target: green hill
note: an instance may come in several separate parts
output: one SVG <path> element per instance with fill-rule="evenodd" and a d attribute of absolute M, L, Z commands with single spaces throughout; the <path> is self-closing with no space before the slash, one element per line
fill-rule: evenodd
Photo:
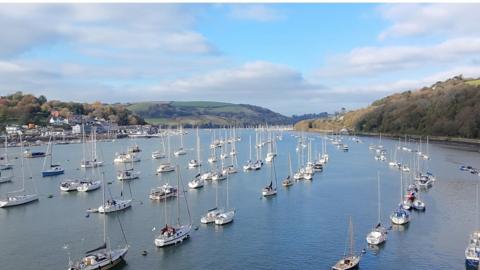
<path fill-rule="evenodd" d="M 246 126 L 264 124 L 291 124 L 291 118 L 282 115 L 265 108 L 257 106 L 242 104 L 236 104 L 220 102 L 196 101 L 175 101 L 167 102 L 159 101 L 157 102 L 141 102 L 128 104 L 127 109 L 144 118 L 148 123 L 157 124 L 173 125 L 178 124 L 196 126 L 210 127 L 232 125 Z"/>
<path fill-rule="evenodd" d="M 356 132 L 375 133 L 382 133 L 394 135 L 406 134 L 472 138 L 470 139 L 480 138 L 480 79 L 465 79 L 460 75 L 442 82 L 438 82 L 429 87 L 425 87 L 415 91 L 408 91 L 391 95 L 374 102 L 369 107 L 347 113 L 340 118 L 324 120 L 307 120 L 298 122 L 295 127 L 300 130 L 337 130 L 345 127 Z"/>

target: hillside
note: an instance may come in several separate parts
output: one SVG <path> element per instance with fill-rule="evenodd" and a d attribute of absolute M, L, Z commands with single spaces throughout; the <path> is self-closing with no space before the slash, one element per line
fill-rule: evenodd
<path fill-rule="evenodd" d="M 480 79 L 463 79 L 461 75 L 442 82 L 438 82 L 429 87 L 425 87 L 415 91 L 408 91 L 391 95 L 376 101 L 366 108 L 346 113 L 343 117 L 336 119 L 320 120 L 322 119 L 301 121 L 295 125 L 296 129 L 302 130 L 314 130 L 331 129 L 336 130 L 345 127 L 356 132 L 379 132 L 393 135 L 406 134 L 457 137 L 476 139 L 480 137 Z"/>
<path fill-rule="evenodd" d="M 292 119 L 262 107 L 243 104 L 235 104 L 219 102 L 195 101 L 182 102 L 178 101 L 166 102 L 144 102 L 128 104 L 128 109 L 142 117 L 149 123 L 156 124 L 176 124 L 180 123 L 187 126 L 197 126 L 210 127 L 232 125 L 246 126 L 264 124 L 290 124 Z"/>
<path fill-rule="evenodd" d="M 10 95 L 0 96 L 0 127 L 3 131 L 3 127 L 9 124 L 17 124 L 21 125 L 28 124 L 35 124 L 45 126 L 52 113 L 57 112 L 59 117 L 68 118 L 74 115 L 84 115 L 92 117 L 102 118 L 120 125 L 144 124 L 144 120 L 127 109 L 125 105 L 119 104 L 103 104 L 99 102 L 89 103 L 66 102 L 55 100 L 48 101 L 46 97 L 42 95 L 38 97 L 30 94 L 25 94 L 20 91 Z"/>

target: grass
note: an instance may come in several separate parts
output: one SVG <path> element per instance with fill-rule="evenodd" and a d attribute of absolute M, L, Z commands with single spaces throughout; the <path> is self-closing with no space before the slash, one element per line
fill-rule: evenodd
<path fill-rule="evenodd" d="M 219 107 L 233 105 L 230 103 L 219 102 L 201 101 L 174 101 L 170 103 L 172 104 L 171 105 L 175 107 L 191 107 L 206 108 Z"/>
<path fill-rule="evenodd" d="M 480 86 L 480 79 L 476 79 L 478 80 L 474 80 L 466 81 L 466 85 L 467 84 L 474 86 Z"/>

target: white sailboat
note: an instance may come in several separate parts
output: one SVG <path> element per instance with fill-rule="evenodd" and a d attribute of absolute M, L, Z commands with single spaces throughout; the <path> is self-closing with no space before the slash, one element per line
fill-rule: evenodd
<path fill-rule="evenodd" d="M 400 172 L 400 178 L 401 182 L 400 187 L 400 203 L 398 207 L 393 212 L 390 216 L 392 223 L 398 225 L 402 225 L 407 224 L 410 220 L 410 214 L 403 207 L 403 174 L 404 173 Z"/>
<path fill-rule="evenodd" d="M 112 198 L 106 201 L 105 202 L 106 190 L 105 180 L 103 176 L 103 172 L 102 171 L 103 191 L 103 201 L 102 205 L 98 207 L 98 212 L 102 214 L 106 214 L 110 213 L 124 210 L 132 206 L 132 199 L 124 199 L 123 196 L 123 181 L 122 184 L 122 189 L 120 197 L 119 199 Z"/>
<path fill-rule="evenodd" d="M 387 238 L 387 229 L 383 226 L 381 224 L 381 209 L 380 205 L 381 201 L 380 193 L 381 195 L 380 188 L 380 176 L 378 172 L 377 173 L 377 181 L 378 203 L 378 210 L 377 208 L 378 214 L 378 218 L 377 223 L 374 227 L 372 231 L 367 234 L 366 240 L 368 244 L 373 245 L 379 245 L 385 242 Z"/>
<path fill-rule="evenodd" d="M 229 184 L 228 177 L 227 175 L 226 192 L 226 208 L 227 210 L 222 212 L 215 217 L 215 224 L 218 225 L 225 225 L 232 222 L 234 219 L 235 213 L 235 209 L 229 209 Z"/>
<path fill-rule="evenodd" d="M 479 187 L 478 180 L 476 186 L 476 202 L 475 206 L 476 220 L 476 230 L 470 235 L 468 244 L 465 250 L 465 264 L 467 267 L 467 269 L 479 269 L 480 253 L 480 230 L 478 230 L 479 226 Z"/>
<path fill-rule="evenodd" d="M 345 248 L 345 252 L 343 258 L 338 261 L 333 267 L 332 265 L 332 270 L 343 270 L 358 269 L 360 261 L 360 256 L 355 254 L 354 248 L 354 244 L 353 227 L 351 216 L 349 219 L 349 229 L 348 233 L 349 237 L 349 249 L 348 253 L 347 253 Z"/>
<path fill-rule="evenodd" d="M 167 162 L 160 164 L 156 171 L 158 172 L 156 173 L 164 173 L 171 172 L 175 170 L 175 167 L 171 164 L 170 139 L 170 135 L 168 135 L 167 140 Z"/>
<path fill-rule="evenodd" d="M 252 153 L 252 143 L 251 136 L 249 136 L 249 159 L 245 165 L 243 167 L 244 171 L 248 171 L 253 170 Z"/>
<path fill-rule="evenodd" d="M 293 176 L 292 171 L 291 159 L 290 152 L 288 156 L 289 168 L 289 175 L 282 181 L 282 185 L 286 187 L 293 185 L 293 181 L 292 180 Z"/>
<path fill-rule="evenodd" d="M 0 164 L 0 171 L 13 169 L 13 164 L 9 163 L 8 152 L 8 137 L 9 136 L 5 135 L 4 150 L 4 155 L 1 159 L 2 161 Z M 0 179 L 0 184 L 1 182 L 1 177 Z"/>
<path fill-rule="evenodd" d="M 196 159 L 194 159 L 190 160 L 188 164 L 188 168 L 193 169 L 201 166 L 200 153 L 200 139 L 198 127 L 197 126 L 196 133 L 196 150 L 197 154 Z"/>
<path fill-rule="evenodd" d="M 34 183 L 34 193 L 28 194 L 19 194 L 25 192 L 25 175 L 24 156 L 22 156 L 21 159 L 22 182 L 22 187 L 20 190 L 14 191 L 7 193 L 6 198 L 0 199 L 0 207 L 2 208 L 7 207 L 11 207 L 20 205 L 32 202 L 38 200 L 38 195 L 36 191 L 36 187 Z M 23 142 L 20 136 L 21 146 L 21 150 L 23 153 Z M 33 182 L 33 177 L 32 180 Z"/>
<path fill-rule="evenodd" d="M 273 159 L 271 163 L 270 184 L 262 189 L 262 194 L 264 197 L 273 196 L 277 194 L 277 180 L 275 168 L 275 159 Z M 275 186 L 273 186 L 274 180 L 275 182 Z"/>
<path fill-rule="evenodd" d="M 174 155 L 177 156 L 186 155 L 187 152 L 184 150 L 183 137 L 184 133 L 183 130 L 183 126 L 180 126 L 180 146 L 178 150 L 174 152 Z"/>
<path fill-rule="evenodd" d="M 83 168 L 94 168 L 103 165 L 103 161 L 98 160 L 96 148 L 97 148 L 96 143 L 96 131 L 95 127 L 92 128 L 91 137 L 91 144 L 92 148 L 90 152 L 91 152 L 91 158 L 89 159 L 86 158 L 86 142 L 84 129 L 84 125 L 82 123 L 82 144 L 83 158 L 80 165 Z"/>
<path fill-rule="evenodd" d="M 135 163 L 131 162 L 131 167 L 129 168 L 127 168 L 127 163 L 124 163 L 124 168 L 121 170 L 117 172 L 117 179 L 121 181 L 125 181 L 137 179 L 140 177 L 140 172 L 135 170 L 134 168 L 134 164 Z"/>
<path fill-rule="evenodd" d="M 151 155 L 152 159 L 162 159 L 166 157 L 165 151 L 166 153 L 165 144 L 164 135 L 160 136 L 162 146 L 162 150 L 159 150 L 153 151 Z"/>
<path fill-rule="evenodd" d="M 215 218 L 220 214 L 224 212 L 224 209 L 218 207 L 218 185 L 216 185 L 215 188 L 215 207 L 211 209 L 209 209 L 205 215 L 201 217 L 200 222 L 203 224 L 215 223 Z"/>
<path fill-rule="evenodd" d="M 180 203 L 179 195 L 178 191 L 176 196 L 177 206 L 177 225 L 168 225 L 167 218 L 167 214 L 166 201 L 164 202 L 165 208 L 165 221 L 166 225 L 161 229 L 160 233 L 154 240 L 155 246 L 159 247 L 163 247 L 176 244 L 182 242 L 190 236 L 191 226 L 192 228 L 191 221 L 187 224 L 182 225 L 180 218 Z M 180 171 L 177 167 L 177 185 L 180 190 Z M 188 211 L 188 205 L 186 196 L 184 196 L 186 205 Z M 190 220 L 190 213 L 189 218 Z"/>
<path fill-rule="evenodd" d="M 116 249 L 112 249 L 109 245 L 107 234 L 107 227 L 106 223 L 107 217 L 106 215 L 103 219 L 103 244 L 99 247 L 86 252 L 85 256 L 76 262 L 69 261 L 69 265 L 68 270 L 105 270 L 112 269 L 117 266 L 124 262 L 124 259 L 127 253 L 129 248 L 128 244 L 121 248 Z M 102 181 L 105 182 L 103 172 L 102 173 Z M 103 197 L 103 203 L 105 206 L 105 197 Z"/>

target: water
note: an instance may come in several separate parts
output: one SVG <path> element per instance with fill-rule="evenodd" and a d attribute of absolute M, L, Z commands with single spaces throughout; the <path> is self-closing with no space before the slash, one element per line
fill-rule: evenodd
<path fill-rule="evenodd" d="M 149 201 L 148 196 L 150 189 L 167 181 L 176 185 L 176 173 L 156 177 L 154 172 L 161 160 L 151 160 L 150 153 L 160 148 L 160 139 L 137 139 L 136 143 L 141 147 L 142 161 L 134 165 L 141 172 L 141 178 L 130 183 L 135 202 L 132 207 L 118 215 L 122 222 L 130 248 L 125 269 L 203 269 L 214 266 L 218 269 L 328 269 L 343 255 L 347 238 L 348 217 L 352 216 L 354 227 L 357 252 L 366 247 L 365 237 L 377 220 L 377 170 L 381 176 L 382 203 L 381 209 L 383 223 L 390 225 L 389 216 L 400 200 L 400 179 L 398 171 L 389 168 L 387 163 L 375 161 L 368 145 L 379 141 L 375 138 L 363 138 L 363 143 L 357 144 L 345 138 L 351 149 L 346 153 L 328 144 L 330 160 L 324 171 L 315 175 L 312 182 L 299 182 L 287 189 L 281 186 L 281 180 L 288 172 L 288 151 L 292 156 L 294 171 L 297 160 L 295 149 L 296 140 L 291 133 L 284 133 L 283 140 L 278 142 L 278 156 L 276 163 L 279 187 L 278 196 L 269 199 L 261 198 L 261 190 L 269 181 L 269 164 L 257 172 L 240 172 L 230 177 L 229 186 L 230 206 L 237 210 L 234 222 L 223 227 L 199 224 L 200 217 L 215 204 L 215 188 L 218 184 L 219 204 L 224 206 L 226 182 L 215 183 L 209 182 L 200 190 L 186 190 L 193 224 L 200 227 L 197 231 L 192 231 L 191 238 L 179 246 L 159 249 L 152 244 L 158 230 L 152 231 L 153 227 L 160 228 L 165 224 L 164 203 Z M 29 205 L 0 210 L 0 259 L 3 269 L 66 269 L 69 255 L 76 259 L 85 251 L 101 244 L 103 215 L 93 214 L 86 218 L 85 209 L 101 205 L 102 190 L 86 193 L 60 193 L 58 185 L 67 176 L 83 176 L 79 166 L 82 153 L 80 144 L 54 146 L 55 158 L 67 169 L 64 176 L 45 178 L 40 177 L 43 159 L 32 159 L 28 161 L 40 194 L 40 201 Z M 458 170 L 460 164 L 477 165 L 480 160 L 478 154 L 436 144 L 430 144 L 430 168 L 437 178 L 433 188 L 420 195 L 428 207 L 425 213 L 412 212 L 410 226 L 392 229 L 384 246 L 376 251 L 368 250 L 361 260 L 361 269 L 464 269 L 464 251 L 469 235 L 476 227 L 475 187 L 478 177 Z M 115 196 L 119 196 L 122 185 L 115 177 L 116 169 L 123 167 L 112 164 L 114 152 L 125 151 L 133 140 L 124 139 L 113 142 L 98 143 L 99 154 L 103 157 L 105 178 L 113 183 L 107 187 Z M 188 155 L 172 159 L 180 164 L 184 186 L 197 172 L 186 168 L 188 160 L 195 157 L 195 132 L 190 130 L 184 139 Z M 255 134 L 249 130 L 239 130 L 242 141 L 237 143 L 239 167 L 248 159 L 248 137 Z M 114 247 L 124 242 L 115 215 L 108 215 L 109 240 Z M 201 130 L 203 164 L 205 169 L 211 135 L 210 130 Z M 15 183 L 0 185 L 1 196 L 20 185 L 20 171 L 16 171 Z M 176 217 L 175 199 L 167 202 L 168 220 Z M 393 149 L 396 142 L 383 139 L 385 149 Z M 181 200 L 182 220 L 188 220 L 185 204 Z M 307 134 L 315 138 L 314 145 L 320 150 L 320 140 L 317 134 Z M 399 157 L 407 163 L 410 154 L 399 151 Z M 179 138 L 172 136 L 172 150 L 179 146 Z M 11 149 L 12 155 L 18 155 L 19 148 Z M 124 190 L 126 197 L 131 195 L 126 184 Z M 140 255 L 143 250 L 148 251 L 148 256 Z M 15 169 L 21 167 L 17 158 Z M 27 181 L 27 188 L 32 188 L 32 183 Z M 34 148 L 45 151 L 45 146 Z"/>

